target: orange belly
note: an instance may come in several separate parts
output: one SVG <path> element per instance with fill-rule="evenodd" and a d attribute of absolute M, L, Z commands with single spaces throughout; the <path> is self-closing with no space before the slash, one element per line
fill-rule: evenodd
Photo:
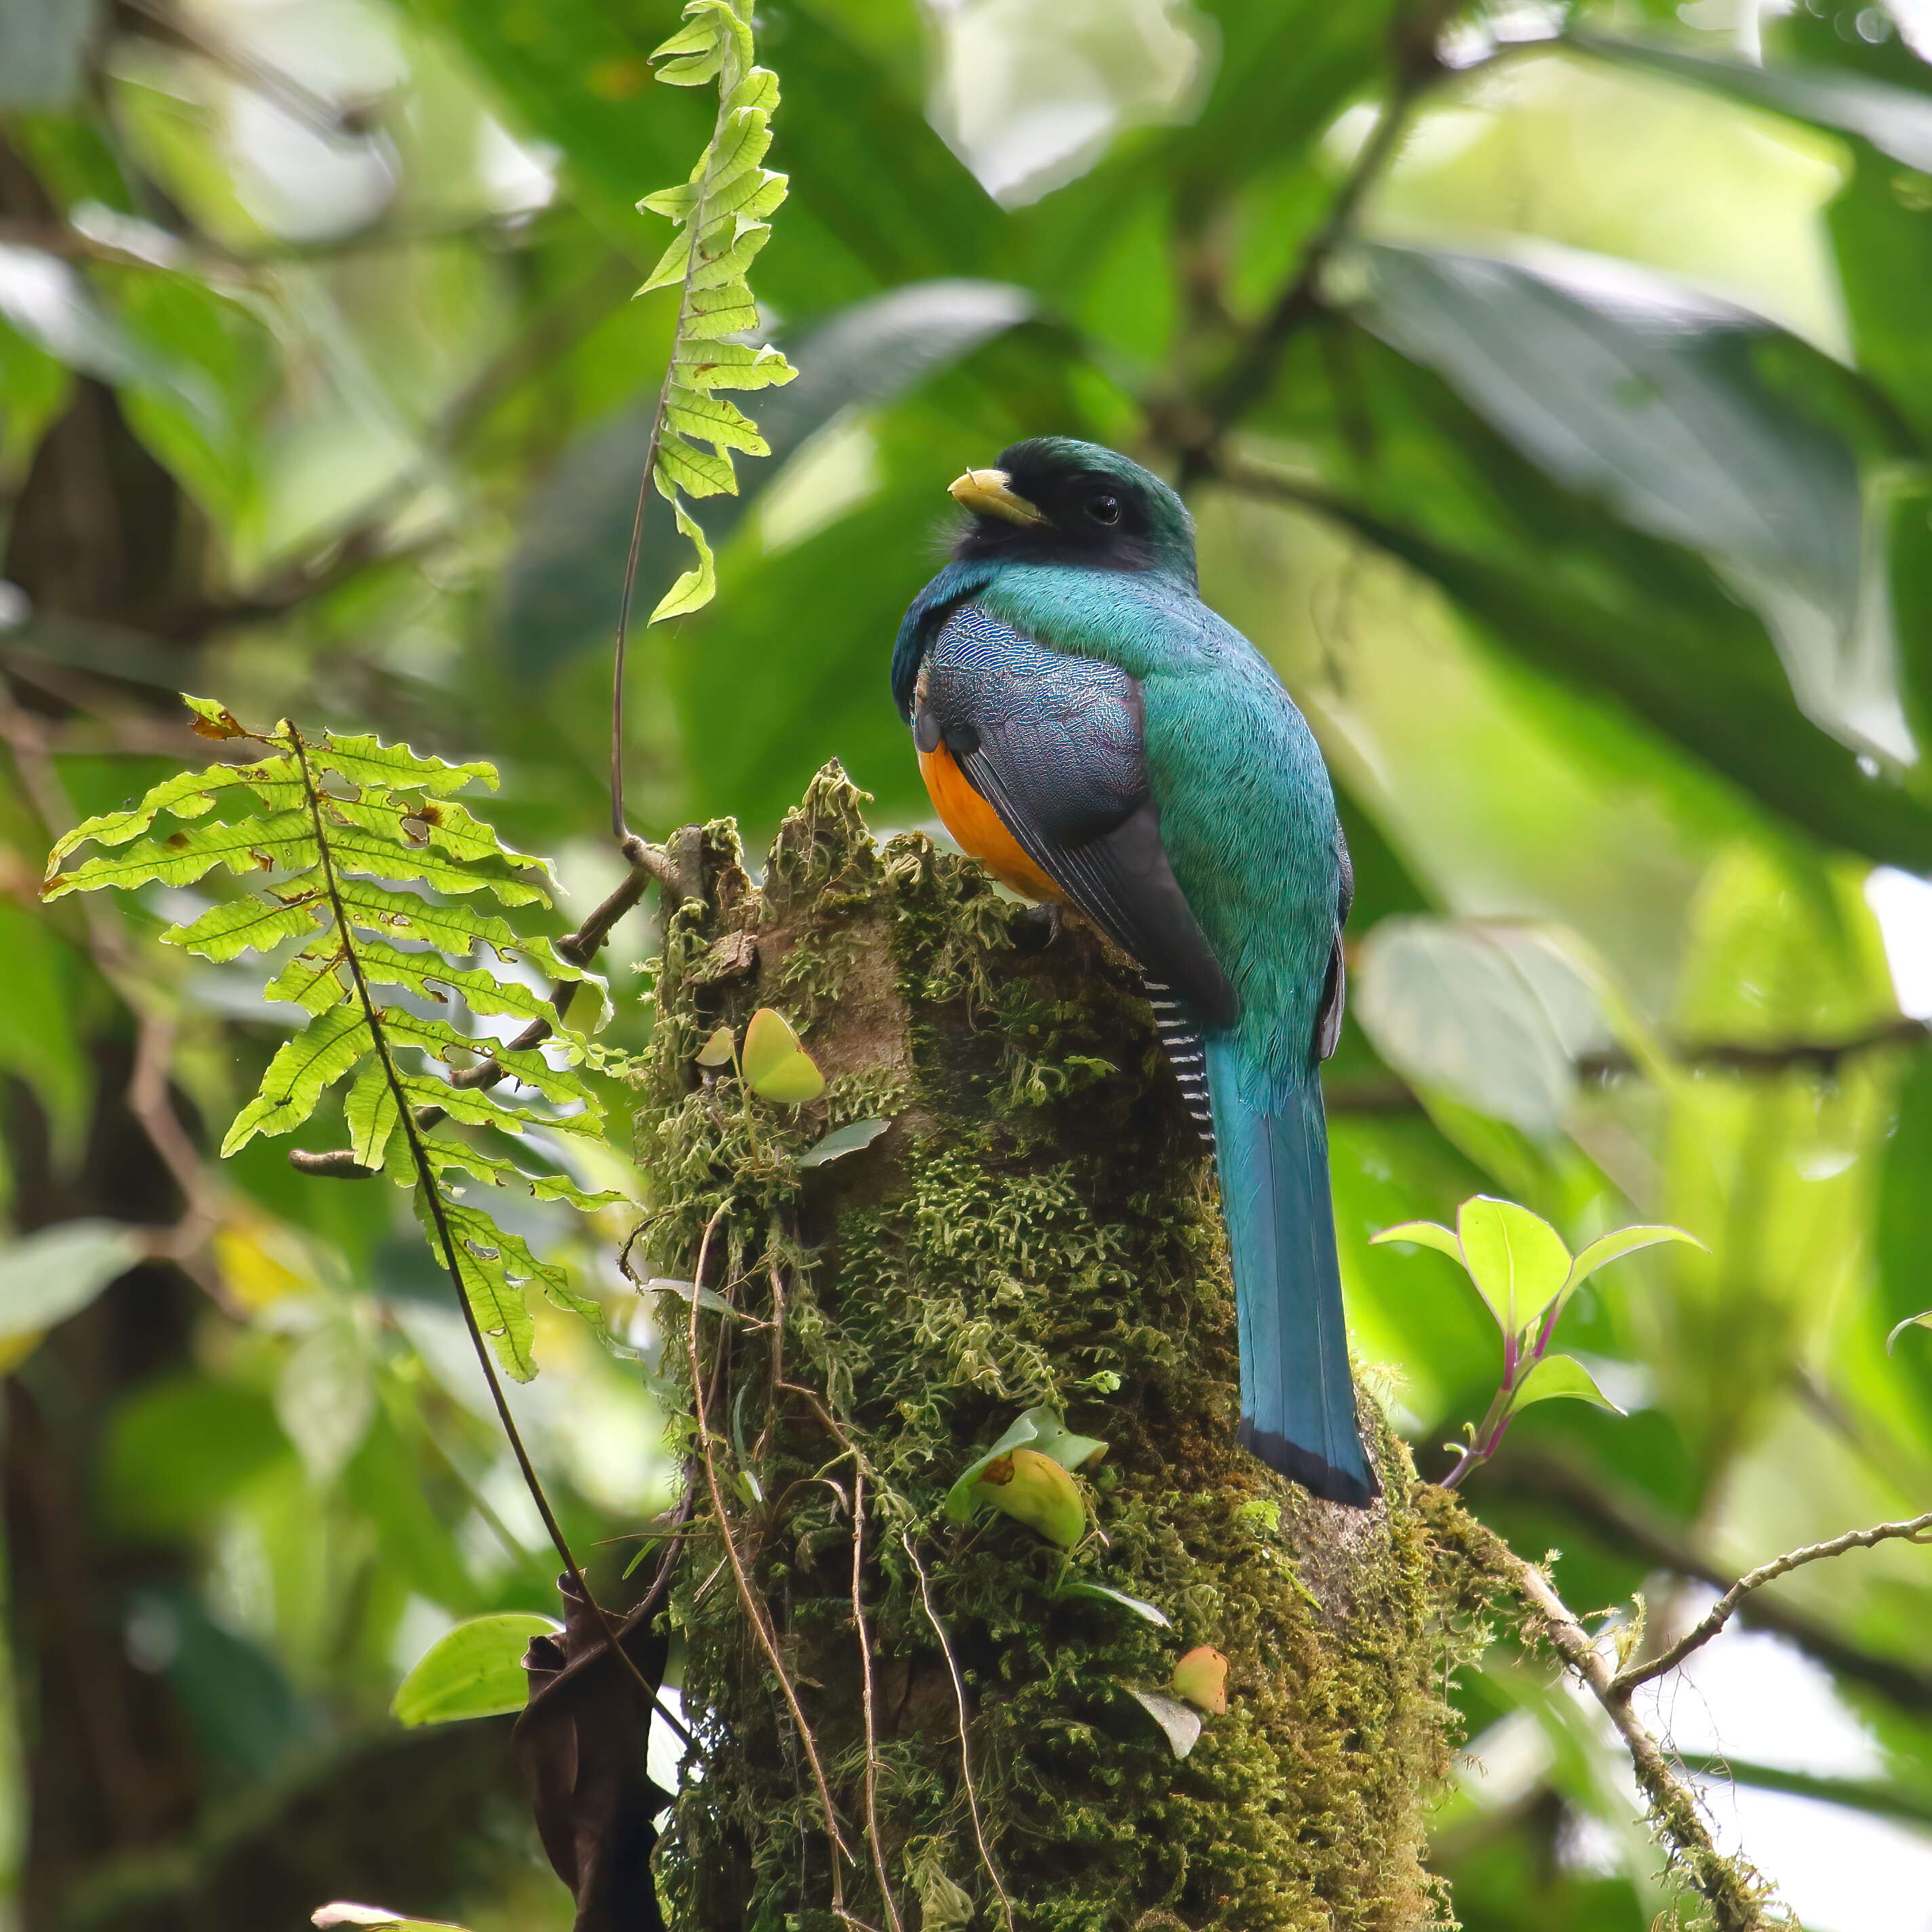
<path fill-rule="evenodd" d="M 962 849 L 983 864 L 996 878 L 1016 891 L 1036 901 L 1065 901 L 1066 895 L 1033 862 L 999 819 L 991 804 L 972 786 L 943 742 L 932 753 L 919 753 L 920 772 L 939 818 Z"/>

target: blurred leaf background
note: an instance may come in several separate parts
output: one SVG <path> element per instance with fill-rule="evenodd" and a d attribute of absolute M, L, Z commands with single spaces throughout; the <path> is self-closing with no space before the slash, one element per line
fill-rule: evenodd
<path fill-rule="evenodd" d="M 1494 1331 L 1450 1264 L 1370 1247 L 1479 1190 L 1506 1194 L 1557 1223 L 1574 1244 L 1632 1217 L 1682 1223 L 1709 1245 L 1619 1263 L 1580 1296 L 1565 1337 L 1629 1419 L 1550 1403 L 1472 1484 L 1471 1498 L 1580 1607 L 1644 1592 L 1654 1618 L 1778 1550 L 1923 1506 L 1932 1479 L 1932 1335 L 1886 1332 L 1932 1302 L 1932 14 L 1917 1 L 770 0 L 760 37 L 781 73 L 774 163 L 794 182 L 760 276 L 769 322 L 803 374 L 759 415 L 775 452 L 710 507 L 718 602 L 634 652 L 632 802 L 640 830 L 734 814 L 755 840 L 828 757 L 874 794 L 882 828 L 926 816 L 884 666 L 897 618 L 945 540 L 944 484 L 1007 441 L 1066 430 L 1184 475 L 1201 526 L 1203 590 L 1278 666 L 1335 771 L 1358 862 L 1351 1025 L 1331 1075 L 1338 1210 L 1356 1338 L 1378 1387 L 1431 1471 L 1493 1386 Z M 49 828 L 112 807 L 194 755 L 177 688 L 216 692 L 242 714 L 377 730 L 504 770 L 499 819 L 517 843 L 558 855 L 580 913 L 614 880 L 601 836 L 608 633 L 675 292 L 629 299 L 667 237 L 631 204 L 702 146 L 703 103 L 652 86 L 644 55 L 674 24 L 670 0 L 0 0 L 0 1252 L 10 1667 L 0 1748 L 0 1880 L 28 1928 L 296 1925 L 316 1903 L 374 1895 L 482 1931 L 566 1924 L 494 1727 L 401 1732 L 386 1716 L 400 1673 L 458 1617 L 549 1608 L 550 1558 L 500 1444 L 455 1315 L 388 1190 L 303 1179 L 259 1143 L 220 1174 L 169 1168 L 142 1127 L 158 1093 L 206 1139 L 290 1029 L 244 974 L 162 956 L 152 938 L 192 896 L 153 892 L 124 920 L 37 896 Z M 1796 1576 L 1757 1602 L 1654 1720 L 1696 1767 L 1728 1843 L 1743 1842 L 1821 1932 L 1932 1925 L 1932 1573 L 1923 1552 L 1896 1545 Z M 1502 1648 L 1461 1690 L 1472 1750 L 1438 1814 L 1437 1855 L 1471 1932 L 1642 1932 L 1666 1904 L 1617 1754 L 1591 1712 Z M 620 1536 L 667 1500 L 652 1340 L 590 1231 L 533 1205 L 519 1226 L 601 1294 L 634 1360 L 547 1312 L 520 1412 L 580 1548 Z M 622 930 L 614 952 L 625 1041 L 646 1027 L 648 934 Z M 184 1268 L 154 1256 L 184 1185 L 214 1228 Z M 647 541 L 642 588 L 653 599 L 676 568 L 665 522 Z"/>

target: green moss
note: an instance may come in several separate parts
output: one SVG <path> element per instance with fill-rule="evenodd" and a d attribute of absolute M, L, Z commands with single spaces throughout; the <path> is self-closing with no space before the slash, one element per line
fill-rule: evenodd
<path fill-rule="evenodd" d="M 1094 1932 L 1144 1925 L 1388 1932 L 1441 1922 L 1444 1908 L 1422 1866 L 1421 1804 L 1446 1763 L 1444 1657 L 1456 1624 L 1400 1445 L 1383 1441 L 1388 1504 L 1369 1516 L 1315 1502 L 1235 1449 L 1231 1298 L 1211 1177 L 1159 1060 L 1132 975 L 1084 932 L 1030 952 L 1030 922 L 968 866 L 914 837 L 874 848 L 851 789 L 832 768 L 782 830 L 758 897 L 735 884 L 736 842 L 708 832 L 720 889 L 673 920 L 658 989 L 662 1011 L 638 1133 L 662 1196 L 645 1238 L 654 1272 L 688 1276 L 704 1226 L 722 1204 L 725 1263 L 710 1273 L 761 1325 L 704 1324 L 712 1454 L 734 1508 L 731 1530 L 806 1714 L 856 1860 L 842 1871 L 847 1908 L 872 1927 L 887 1923 L 864 1843 L 863 1681 L 851 1614 L 851 1485 L 860 1464 L 868 1486 L 865 1598 L 875 1648 L 879 1839 L 903 1922 L 955 1885 L 974 1899 L 983 1926 L 1003 1922 L 966 1807 L 952 1687 L 906 1544 L 917 1553 L 968 1692 L 975 1784 L 989 1851 L 1023 1928 Z M 684 1694 L 706 1749 L 704 1776 L 683 1794 L 662 1865 L 681 1928 L 831 1928 L 831 1857 L 805 1755 L 714 1534 L 689 1546 L 672 1602 L 688 1646 Z M 941 1507 L 957 1472 L 1025 1407 L 1040 1402 L 1110 1445 L 1088 1484 L 1096 1532 L 1069 1556 L 1004 1517 L 956 1527 Z M 797 1112 L 747 1100 L 729 1078 L 702 1086 L 691 1058 L 711 1028 L 768 1002 L 788 1012 L 836 1081 L 825 1101 Z M 1181 1650 L 1204 1642 L 1232 1659 L 1231 1706 L 1180 1763 L 1130 1689 L 1161 1689 Z M 890 1114 L 892 1130 L 864 1154 L 802 1174 L 795 1158 L 832 1120 Z M 1077 1573 L 1158 1604 L 1174 1627 L 1160 1630 L 1112 1604 L 1054 1594 Z M 707 975 L 722 940 L 756 935 L 756 970 Z"/>

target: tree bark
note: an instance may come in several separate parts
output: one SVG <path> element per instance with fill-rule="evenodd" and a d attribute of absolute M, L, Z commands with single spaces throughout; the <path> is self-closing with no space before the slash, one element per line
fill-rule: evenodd
<path fill-rule="evenodd" d="M 1441 1695 L 1450 1617 L 1406 1451 L 1364 1398 L 1387 1494 L 1368 1512 L 1318 1502 L 1238 1449 L 1232 1304 L 1212 1169 L 1181 1107 L 1131 964 L 1078 922 L 1058 934 L 917 834 L 876 847 L 836 765 L 786 820 L 754 890 L 728 824 L 705 832 L 702 892 L 668 921 L 640 1153 L 662 1192 L 640 1244 L 656 1274 L 692 1278 L 734 1304 L 663 1294 L 664 1360 L 691 1398 L 696 1504 L 670 1600 L 702 1774 L 686 1780 L 659 1868 L 674 1924 L 686 1928 L 1409 1928 L 1440 1922 L 1447 1910 L 1424 1865 L 1423 1802 L 1445 1766 L 1450 1720 Z M 1092 1532 L 1071 1556 L 1006 1515 L 947 1521 L 947 1490 L 1023 1410 L 1042 1404 L 1108 1448 L 1082 1474 Z M 796 1109 L 761 1100 L 695 1058 L 714 1029 L 763 1005 L 790 1019 L 830 1083 L 822 1100 Z M 1180 1653 L 1205 1643 L 1229 1658 L 1228 1702 L 1183 1762 L 1133 1692 L 1166 1694 Z M 870 1146 L 819 1166 L 798 1161 L 828 1128 L 869 1117 L 891 1123 Z M 1064 1593 L 1072 1579 L 1102 1585 L 1156 1606 L 1168 1628 L 1112 1600 Z"/>

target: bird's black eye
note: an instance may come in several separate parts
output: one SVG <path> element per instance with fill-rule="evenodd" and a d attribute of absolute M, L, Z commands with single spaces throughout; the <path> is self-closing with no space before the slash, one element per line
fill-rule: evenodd
<path fill-rule="evenodd" d="M 1120 514 L 1120 505 L 1118 498 L 1112 494 L 1102 493 L 1089 498 L 1086 506 L 1087 513 L 1096 521 L 1104 525 L 1112 526 L 1118 524 Z"/>

